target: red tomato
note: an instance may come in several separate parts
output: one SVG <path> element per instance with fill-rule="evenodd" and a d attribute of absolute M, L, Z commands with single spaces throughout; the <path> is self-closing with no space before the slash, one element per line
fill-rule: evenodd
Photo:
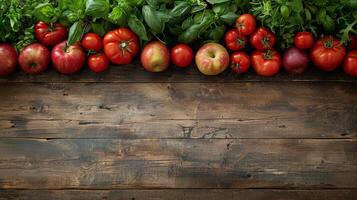
<path fill-rule="evenodd" d="M 65 27 L 58 23 L 56 23 L 49 25 L 44 22 L 40 22 L 35 25 L 35 35 L 37 40 L 41 43 L 46 46 L 54 46 L 66 40 L 68 36 L 67 30 Z"/>
<path fill-rule="evenodd" d="M 276 43 L 276 39 L 275 35 L 271 31 L 266 28 L 262 27 L 255 31 L 250 37 L 250 44 L 258 50 L 264 51 L 265 50 L 272 49 Z"/>
<path fill-rule="evenodd" d="M 172 61 L 176 66 L 184 68 L 190 66 L 193 60 L 193 51 L 188 45 L 184 44 L 179 44 L 172 48 L 171 53 L 171 59 Z"/>
<path fill-rule="evenodd" d="M 64 41 L 53 48 L 51 53 L 51 57 L 54 68 L 59 72 L 63 74 L 72 74 L 76 73 L 80 71 L 84 64 L 86 58 L 86 54 L 85 53 L 79 44 L 71 45 L 72 46 L 67 46 L 67 41 Z"/>
<path fill-rule="evenodd" d="M 297 33 L 294 39 L 295 46 L 299 49 L 304 50 L 309 49 L 313 46 L 314 42 L 314 39 L 313 35 L 309 32 L 301 32 Z"/>
<path fill-rule="evenodd" d="M 97 34 L 93 33 L 89 33 L 85 35 L 84 36 L 82 40 L 82 47 L 88 51 L 92 51 L 99 52 L 103 47 L 103 41 L 101 37 Z"/>
<path fill-rule="evenodd" d="M 349 46 L 349 48 L 350 50 L 357 49 L 357 35 L 353 34 L 350 34 L 351 42 Z"/>
<path fill-rule="evenodd" d="M 124 64 L 130 64 L 138 52 L 139 50 L 139 42 L 138 38 L 135 33 L 130 30 L 126 28 L 121 28 L 114 30 L 106 34 L 104 38 L 104 51 L 107 56 L 110 60 L 112 62 L 119 65 Z"/>
<path fill-rule="evenodd" d="M 236 25 L 238 32 L 246 36 L 247 36 L 251 34 L 255 31 L 256 27 L 256 20 L 254 16 L 250 14 L 242 14 L 236 21 Z"/>
<path fill-rule="evenodd" d="M 96 73 L 100 73 L 106 71 L 109 67 L 110 62 L 106 55 L 102 53 L 99 54 L 91 55 L 90 55 L 87 62 L 88 64 L 88 66 L 92 71 Z"/>
<path fill-rule="evenodd" d="M 240 74 L 244 73 L 248 71 L 250 66 L 250 58 L 248 54 L 244 52 L 236 52 L 232 54 L 230 58 L 231 62 L 231 68 L 234 73 Z"/>
<path fill-rule="evenodd" d="M 229 31 L 228 31 L 225 36 L 225 40 L 226 46 L 227 48 L 233 51 L 237 51 L 243 49 L 247 43 L 247 38 L 241 34 L 240 34 L 238 30 L 234 29 L 233 29 Z"/>
<path fill-rule="evenodd" d="M 346 54 L 346 50 L 342 43 L 337 39 L 336 39 L 331 36 L 326 36 L 316 42 L 311 50 L 310 55 L 312 61 L 316 67 L 322 70 L 327 71 L 333 71 L 339 67 L 342 63 Z"/>
<path fill-rule="evenodd" d="M 357 50 L 353 50 L 348 53 L 344 63 L 344 71 L 348 74 L 352 76 L 357 76 Z"/>
<path fill-rule="evenodd" d="M 14 47 L 8 44 L 0 44 L 0 77 L 9 75 L 10 74 L 14 72 L 16 68 L 18 59 L 16 51 Z"/>
<path fill-rule="evenodd" d="M 251 60 L 253 67 L 258 75 L 268 77 L 276 75 L 279 71 L 282 65 L 282 60 L 280 54 L 275 50 L 270 50 L 262 51 L 256 50 L 251 56 Z"/>

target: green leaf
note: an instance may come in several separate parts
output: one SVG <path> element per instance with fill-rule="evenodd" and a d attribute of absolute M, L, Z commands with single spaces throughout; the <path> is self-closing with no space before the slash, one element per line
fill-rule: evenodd
<path fill-rule="evenodd" d="M 141 40 L 149 41 L 147 40 L 149 40 L 146 29 L 144 25 L 136 16 L 136 15 L 131 14 L 128 21 L 128 24 L 131 30 L 137 34 Z"/>
<path fill-rule="evenodd" d="M 102 38 L 106 33 L 106 31 L 102 23 L 93 23 L 92 21 L 91 25 L 91 29 L 92 27 L 93 32 L 101 36 Z"/>
<path fill-rule="evenodd" d="M 238 17 L 238 15 L 232 12 L 229 12 L 225 14 L 220 16 L 220 19 L 224 22 L 230 25 L 234 23 Z"/>
<path fill-rule="evenodd" d="M 85 13 L 86 15 L 91 16 L 95 18 L 98 18 L 106 16 L 109 14 L 110 6 L 109 1 L 107 0 L 87 0 L 86 2 L 86 6 Z"/>
<path fill-rule="evenodd" d="M 143 6 L 142 11 L 143 17 L 146 23 L 150 28 L 153 33 L 156 34 L 163 32 L 164 27 L 162 22 L 158 16 L 155 10 L 151 7 L 146 5 L 147 6 Z"/>
<path fill-rule="evenodd" d="M 81 21 L 77 21 L 79 22 L 76 22 L 70 27 L 68 40 L 67 44 L 70 45 L 72 45 L 80 41 L 81 40 L 84 33 L 85 27 L 84 23 Z"/>
<path fill-rule="evenodd" d="M 33 12 L 33 14 L 37 20 L 38 21 L 43 21 L 47 23 L 52 23 L 56 22 L 59 14 L 57 13 L 55 9 L 51 3 L 43 3 L 36 6 Z"/>

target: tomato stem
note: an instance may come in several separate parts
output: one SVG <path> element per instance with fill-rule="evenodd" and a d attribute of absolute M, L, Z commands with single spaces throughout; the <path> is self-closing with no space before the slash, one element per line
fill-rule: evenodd
<path fill-rule="evenodd" d="M 332 48 L 333 46 L 334 40 L 332 36 L 330 36 L 326 41 L 325 39 L 324 46 L 326 48 Z"/>
<path fill-rule="evenodd" d="M 266 50 L 264 53 L 264 59 L 266 60 L 270 60 L 272 58 L 273 54 L 274 53 L 270 50 Z"/>

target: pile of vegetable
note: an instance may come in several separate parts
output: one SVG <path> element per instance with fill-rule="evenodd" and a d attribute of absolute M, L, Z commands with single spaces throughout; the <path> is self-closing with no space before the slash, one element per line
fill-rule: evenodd
<path fill-rule="evenodd" d="M 314 1 L 298 0 L 134 0 L 0 0 L 0 76 L 6 76 L 12 73 L 18 64 L 25 72 L 32 74 L 42 73 L 51 65 L 61 74 L 71 74 L 79 72 L 85 64 L 94 72 L 99 73 L 106 71 L 111 63 L 118 65 L 130 64 L 141 51 L 140 61 L 146 70 L 152 72 L 159 72 L 167 69 L 171 63 L 178 67 L 190 67 L 194 59 L 199 70 L 205 75 L 216 75 L 230 67 L 234 73 L 246 73 L 251 66 L 259 76 L 275 76 L 283 67 L 288 73 L 298 74 L 306 71 L 311 62 L 319 69 L 332 72 L 342 65 L 347 74 L 357 76 L 357 29 L 357 0 L 318 0 Z M 200 47 L 195 55 L 194 47 Z"/>

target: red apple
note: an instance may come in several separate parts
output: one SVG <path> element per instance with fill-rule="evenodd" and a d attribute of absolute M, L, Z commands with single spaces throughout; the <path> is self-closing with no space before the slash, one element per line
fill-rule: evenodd
<path fill-rule="evenodd" d="M 208 75 L 217 75 L 221 73 L 227 69 L 229 65 L 230 59 L 230 57 L 228 51 L 221 45 L 217 43 L 207 43 L 200 48 L 196 55 L 196 64 L 198 68 L 203 74 Z"/>
<path fill-rule="evenodd" d="M 153 41 L 146 45 L 143 50 L 141 54 L 141 62 L 143 66 L 147 71 L 152 72 L 160 72 L 164 71 L 169 67 L 170 61 L 170 52 L 168 48 L 162 43 L 158 41 Z"/>
<path fill-rule="evenodd" d="M 34 43 L 30 45 L 29 45 L 22 50 L 21 51 L 19 55 L 19 64 L 23 71 L 30 74 L 38 74 L 42 73 L 47 69 L 50 62 L 50 53 L 48 49 L 43 45 L 39 43 Z"/>
<path fill-rule="evenodd" d="M 53 48 L 51 53 L 51 57 L 54 68 L 59 72 L 63 74 L 72 74 L 76 73 L 80 71 L 84 64 L 86 59 L 86 54 L 78 43 L 73 45 L 68 46 L 66 41 L 64 41 Z"/>
<path fill-rule="evenodd" d="M 15 71 L 17 64 L 17 55 L 16 51 L 14 47 L 8 44 L 0 44 L 0 77 L 6 76 L 10 74 Z"/>

